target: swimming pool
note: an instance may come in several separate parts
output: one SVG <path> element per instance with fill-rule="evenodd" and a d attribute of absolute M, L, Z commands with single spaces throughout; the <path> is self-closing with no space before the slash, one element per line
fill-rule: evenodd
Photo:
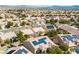
<path fill-rule="evenodd" d="M 52 25 L 46 27 L 49 29 L 54 29 L 54 26 Z"/>
<path fill-rule="evenodd" d="M 38 39 L 38 43 L 37 41 L 32 41 L 32 42 L 35 46 L 43 43 L 46 44 L 47 44 L 46 40 L 45 42 L 46 38 L 40 38 L 42 39 Z"/>

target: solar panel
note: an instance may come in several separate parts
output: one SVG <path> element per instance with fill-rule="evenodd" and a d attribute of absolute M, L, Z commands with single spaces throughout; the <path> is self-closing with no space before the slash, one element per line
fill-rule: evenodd
<path fill-rule="evenodd" d="M 16 50 L 12 50 L 7 53 L 7 54 L 11 54 Z"/>
<path fill-rule="evenodd" d="M 62 37 L 64 41 L 68 41 L 67 38 L 64 37 L 64 36 L 60 36 Z"/>
<path fill-rule="evenodd" d="M 77 37 L 77 35 L 71 35 L 76 39 Z"/>
<path fill-rule="evenodd" d="M 75 52 L 79 54 L 79 47 L 78 45 L 75 49 Z"/>
<path fill-rule="evenodd" d="M 77 39 L 79 39 L 79 35 L 75 35 L 77 36 Z"/>
<path fill-rule="evenodd" d="M 78 38 L 77 37 L 76 35 L 65 35 L 67 36 L 62 36 L 65 42 L 66 41 L 74 41 Z"/>
<path fill-rule="evenodd" d="M 25 49 L 21 49 L 17 50 L 14 54 L 19 54 L 26 53 L 24 54 L 28 53 Z"/>

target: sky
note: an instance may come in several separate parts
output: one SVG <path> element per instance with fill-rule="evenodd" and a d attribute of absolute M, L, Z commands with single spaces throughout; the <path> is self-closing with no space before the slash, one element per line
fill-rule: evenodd
<path fill-rule="evenodd" d="M 42 5 L 79 5 L 79 0 L 0 0 L 0 5 L 37 5 L 35 6 Z"/>

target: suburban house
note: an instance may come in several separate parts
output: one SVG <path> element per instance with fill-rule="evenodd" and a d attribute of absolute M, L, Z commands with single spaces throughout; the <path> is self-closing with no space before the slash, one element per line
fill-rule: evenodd
<path fill-rule="evenodd" d="M 59 28 L 63 30 L 67 31 L 72 34 L 79 35 L 79 29 L 74 27 L 75 26 L 71 26 L 66 24 L 59 24 L 58 27 Z"/>
<path fill-rule="evenodd" d="M 28 49 L 33 53 L 37 53 L 38 49 L 43 50 L 41 51 L 45 53 L 45 52 L 48 47 L 54 46 L 52 45 L 56 46 L 56 44 L 51 41 L 47 36 L 40 36 L 42 37 L 38 37 L 30 40 L 26 40 L 24 43 L 24 47 L 26 47 Z"/>
<path fill-rule="evenodd" d="M 13 47 L 7 50 L 6 54 L 32 54 L 30 51 L 23 46 L 19 46 L 21 47 Z"/>
<path fill-rule="evenodd" d="M 20 31 L 24 33 L 24 34 L 31 35 L 35 33 L 29 28 L 25 29 L 21 29 Z"/>
<path fill-rule="evenodd" d="M 56 37 L 55 36 L 53 41 L 56 43 L 63 43 L 63 42 L 68 44 L 70 48 L 71 47 L 74 47 L 79 44 L 79 35 L 69 34 L 58 34 Z"/>
<path fill-rule="evenodd" d="M 38 26 L 32 28 L 35 33 L 40 32 L 44 32 L 46 31 L 42 28 L 44 27 Z"/>
<path fill-rule="evenodd" d="M 5 30 L 4 32 L 0 32 L 0 39 L 2 40 L 11 39 L 15 37 L 16 37 L 16 36 L 15 32 L 11 31 L 7 31 L 7 33 Z"/>

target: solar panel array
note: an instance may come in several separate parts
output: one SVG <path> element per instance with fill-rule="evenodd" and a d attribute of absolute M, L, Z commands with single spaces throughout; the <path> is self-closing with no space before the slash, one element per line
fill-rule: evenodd
<path fill-rule="evenodd" d="M 68 35 L 64 36 L 60 36 L 62 37 L 64 41 L 72 41 L 72 42 L 77 40 L 78 38 L 79 40 L 79 35 Z"/>
<path fill-rule="evenodd" d="M 24 54 L 28 53 L 25 49 L 21 49 L 17 50 L 14 54 L 19 54 L 26 53 Z"/>

